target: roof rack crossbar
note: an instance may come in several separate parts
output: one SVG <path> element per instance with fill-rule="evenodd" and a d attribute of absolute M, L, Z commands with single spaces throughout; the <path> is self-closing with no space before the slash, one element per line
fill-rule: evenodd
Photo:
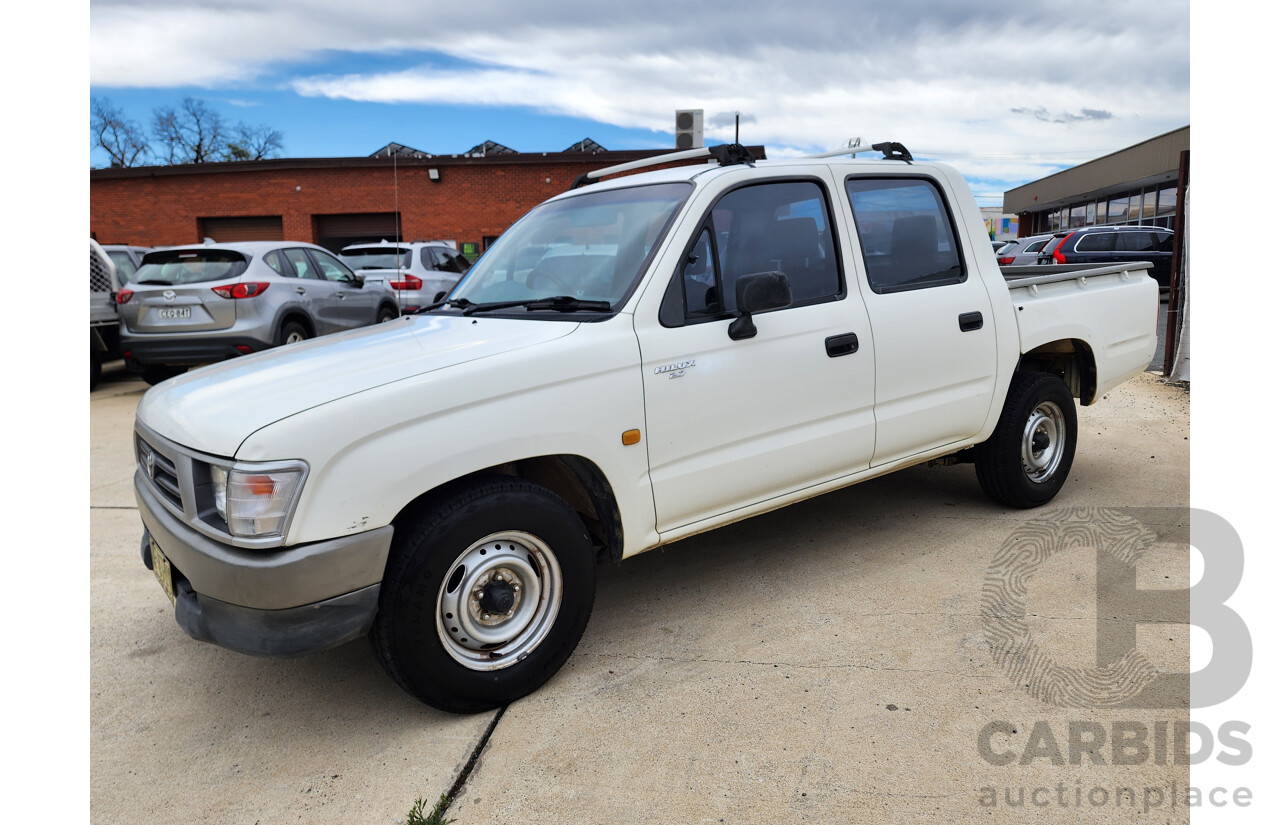
<path fill-rule="evenodd" d="M 811 159 L 817 159 L 847 155 L 855 155 L 861 153 L 879 150 L 871 146 L 853 146 L 815 154 L 803 155 L 802 158 Z"/>
<path fill-rule="evenodd" d="M 858 144 L 826 152 L 801 156 L 807 159 L 816 159 L 848 155 L 852 156 L 860 153 L 876 151 L 882 153 L 885 159 L 898 160 L 903 160 L 909 163 L 914 159 L 910 153 L 901 143 L 891 142 L 881 142 L 869 146 Z"/>
<path fill-rule="evenodd" d="M 709 148 L 700 148 L 668 153 L 586 172 L 578 177 L 571 188 L 576 188 L 603 177 L 646 167 L 684 160 L 708 157 L 712 154 Z"/>

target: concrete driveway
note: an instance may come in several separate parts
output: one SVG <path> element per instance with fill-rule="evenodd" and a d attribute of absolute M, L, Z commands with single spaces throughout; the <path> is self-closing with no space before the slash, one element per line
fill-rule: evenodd
<path fill-rule="evenodd" d="M 602 568 L 595 610 L 583 641 L 565 668 L 546 687 L 500 712 L 461 717 L 436 712 L 407 697 L 384 675 L 364 642 L 298 660 L 257 660 L 189 640 L 178 628 L 157 583 L 139 560 L 140 525 L 131 493 L 130 422 L 145 385 L 112 373 L 92 396 L 91 802 L 94 822 L 393 823 L 421 796 L 432 804 L 478 756 L 446 814 L 460 823 L 594 822 L 1117 821 L 1187 821 L 1188 770 L 1158 738 L 1188 718 L 1184 699 L 1145 709 L 1105 701 L 1064 706 L 1040 700 L 1044 672 L 1016 680 L 1017 668 L 993 658 L 991 588 L 1001 547 L 1030 521 L 1140 522 L 1156 537 L 1138 566 L 1138 589 L 1188 588 L 1185 541 L 1189 486 L 1189 394 L 1148 374 L 1133 380 L 1093 407 L 1080 409 L 1080 435 L 1073 475 L 1050 507 L 1028 512 L 1005 511 L 983 498 L 970 465 L 913 468 Z M 1098 618 L 1095 551 L 1085 543 L 1052 555 L 1024 583 L 1025 623 L 1049 662 L 1069 670 L 1096 666 L 1095 627 L 1124 623 L 1128 591 L 1112 594 L 1118 615 Z M 1137 647 L 1161 674 L 1188 670 L 1190 633 L 1185 625 L 1139 624 Z M 1148 754 L 1112 744 L 1141 727 Z"/>

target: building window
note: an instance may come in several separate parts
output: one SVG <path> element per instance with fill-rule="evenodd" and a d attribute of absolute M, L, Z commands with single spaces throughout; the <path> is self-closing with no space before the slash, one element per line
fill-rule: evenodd
<path fill-rule="evenodd" d="M 1117 197 L 1111 199 L 1108 204 L 1106 223 L 1117 223 L 1125 221 L 1129 206 L 1129 197 L 1126 195 Z"/>

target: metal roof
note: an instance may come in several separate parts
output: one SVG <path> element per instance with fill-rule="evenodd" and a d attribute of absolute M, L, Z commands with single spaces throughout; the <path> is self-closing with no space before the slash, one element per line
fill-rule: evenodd
<path fill-rule="evenodd" d="M 1056 208 L 1110 193 L 1177 179 L 1180 153 L 1190 148 L 1190 125 L 1164 134 L 1005 192 L 1003 208 L 1004 213 L 1024 213 Z"/>

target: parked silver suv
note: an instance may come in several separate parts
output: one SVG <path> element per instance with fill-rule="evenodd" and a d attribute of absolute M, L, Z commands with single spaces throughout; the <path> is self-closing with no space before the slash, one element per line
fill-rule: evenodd
<path fill-rule="evenodd" d="M 367 283 L 328 251 L 314 244 L 280 241 L 211 244 L 155 250 L 145 255 L 131 283 L 116 295 L 121 319 L 121 346 L 128 366 L 151 384 L 185 371 L 188 366 L 213 362 L 329 333 L 394 319 L 399 315 L 394 294 L 383 284 Z"/>
<path fill-rule="evenodd" d="M 416 241 L 403 243 L 387 242 L 349 245 L 339 253 L 344 261 L 368 280 L 385 280 L 396 293 L 402 312 L 409 313 L 435 302 L 440 292 L 448 292 L 471 266 L 471 262 L 450 245 L 440 241 Z"/>

